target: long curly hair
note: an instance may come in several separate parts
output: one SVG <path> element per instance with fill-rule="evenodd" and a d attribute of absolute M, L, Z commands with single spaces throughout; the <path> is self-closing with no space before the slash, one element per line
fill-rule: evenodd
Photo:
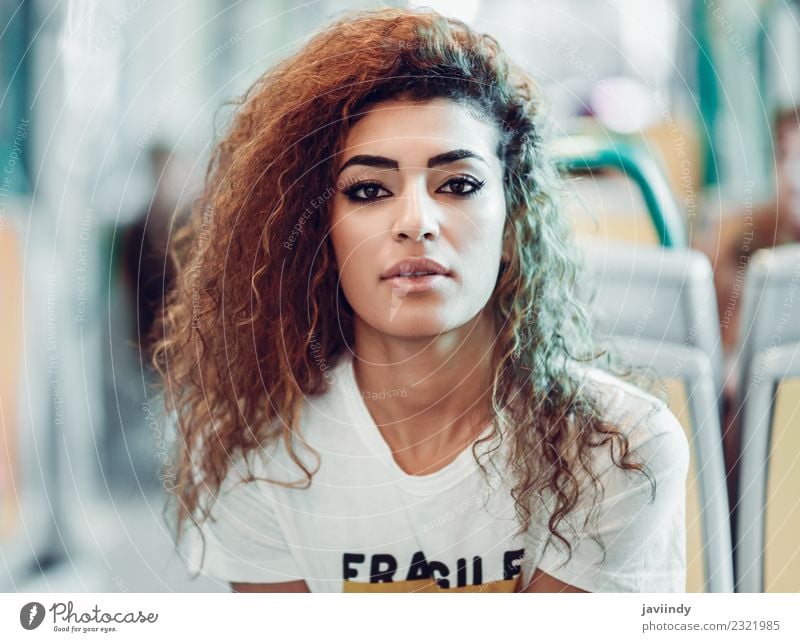
<path fill-rule="evenodd" d="M 573 551 L 560 526 L 582 498 L 584 473 L 591 482 L 594 506 L 603 490 L 592 464 L 594 449 L 608 445 L 614 465 L 650 476 L 644 464 L 631 461 L 627 436 L 605 417 L 600 397 L 574 365 L 603 357 L 591 340 L 588 312 L 574 294 L 581 264 L 560 201 L 562 185 L 546 147 L 546 118 L 540 95 L 531 77 L 507 58 L 494 38 L 474 31 L 463 23 L 426 10 L 388 9 L 345 14 L 316 35 L 298 52 L 265 73 L 234 104 L 233 115 L 212 154 L 203 193 L 196 202 L 190 219 L 171 240 L 171 255 L 179 269 L 176 284 L 165 299 L 153 364 L 160 374 L 166 408 L 177 422 L 176 533 L 179 540 L 185 523 L 205 519 L 235 454 L 245 455 L 280 439 L 301 472 L 296 485 L 307 488 L 314 474 L 297 455 L 298 413 L 307 396 L 325 393 L 329 385 L 318 363 L 336 364 L 353 341 L 353 312 L 339 288 L 329 231 L 330 209 L 325 198 L 308 212 L 308 195 L 322 195 L 336 183 L 334 161 L 351 126 L 379 101 L 399 97 L 420 102 L 442 97 L 464 104 L 498 125 L 507 209 L 508 260 L 503 262 L 489 305 L 494 312 L 497 331 L 492 360 L 491 410 L 496 426 L 482 441 L 492 440 L 496 449 L 505 439 L 520 532 L 529 529 L 536 502 L 547 494 L 556 501 L 547 521 L 547 531 Z"/>

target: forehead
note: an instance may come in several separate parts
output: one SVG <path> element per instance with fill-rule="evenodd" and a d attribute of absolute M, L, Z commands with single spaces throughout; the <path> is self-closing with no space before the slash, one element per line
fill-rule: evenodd
<path fill-rule="evenodd" d="M 499 132 L 497 126 L 488 118 L 476 113 L 477 110 L 447 99 L 435 99 L 422 104 L 399 100 L 384 101 L 373 106 L 348 132 L 340 159 L 343 163 L 348 157 L 357 153 L 364 153 L 369 147 L 369 153 L 382 154 L 393 158 L 423 156 L 427 159 L 432 154 L 451 149 L 464 148 L 475 150 L 488 160 L 496 157 Z"/>

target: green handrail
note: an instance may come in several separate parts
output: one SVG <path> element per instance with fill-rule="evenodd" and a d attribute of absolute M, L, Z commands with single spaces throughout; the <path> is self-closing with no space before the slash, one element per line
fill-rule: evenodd
<path fill-rule="evenodd" d="M 556 164 L 564 171 L 590 170 L 613 168 L 622 172 L 639 187 L 662 246 L 687 248 L 687 235 L 683 219 L 664 176 L 653 159 L 635 147 L 621 142 L 615 142 L 610 146 L 599 139 L 587 136 L 561 138 L 556 143 L 554 151 Z"/>

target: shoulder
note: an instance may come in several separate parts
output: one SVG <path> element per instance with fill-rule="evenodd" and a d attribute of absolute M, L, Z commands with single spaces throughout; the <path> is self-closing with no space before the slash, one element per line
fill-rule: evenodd
<path fill-rule="evenodd" d="M 581 380 L 601 403 L 604 420 L 625 436 L 636 461 L 643 462 L 659 477 L 669 473 L 674 468 L 688 470 L 689 454 L 689 442 L 683 427 L 664 401 L 628 382 L 597 367 L 580 367 Z M 605 448 L 600 468 L 607 469 L 614 466 L 609 454 Z"/>
<path fill-rule="evenodd" d="M 293 487 L 298 485 L 303 486 L 308 482 L 307 470 L 316 473 L 325 468 L 327 473 L 331 472 L 331 462 L 350 455 L 360 442 L 356 439 L 345 396 L 347 381 L 341 374 L 341 366 L 336 366 L 325 390 L 319 394 L 306 395 L 302 398 L 293 424 L 279 417 L 272 417 L 268 435 L 257 448 L 231 459 L 231 474 L 235 484 L 241 480 L 240 470 L 252 471 L 255 476 Z"/>
<path fill-rule="evenodd" d="M 579 366 L 574 370 L 582 387 L 588 391 L 600 402 L 605 420 L 614 424 L 620 430 L 635 436 L 638 431 L 645 430 L 651 434 L 674 431 L 682 428 L 664 401 L 630 382 L 597 367 Z"/>
<path fill-rule="evenodd" d="M 537 568 L 565 583 L 594 592 L 669 592 L 685 590 L 685 536 L 686 480 L 689 457 L 688 442 L 682 427 L 664 402 L 632 384 L 604 371 L 583 367 L 584 382 L 593 387 L 606 414 L 605 419 L 628 438 L 631 454 L 629 461 L 644 464 L 646 473 L 619 468 L 609 454 L 611 442 L 593 449 L 592 458 L 601 488 L 595 493 L 580 470 L 577 476 L 589 486 L 582 488 L 579 503 L 564 518 L 569 528 L 560 530 L 571 542 L 569 551 L 558 538 L 547 534 Z M 535 542 L 542 542 L 539 533 L 529 537 Z M 551 516 L 556 503 L 554 498 L 551 510 L 542 513 Z M 619 450 L 615 447 L 615 460 L 619 463 Z"/>

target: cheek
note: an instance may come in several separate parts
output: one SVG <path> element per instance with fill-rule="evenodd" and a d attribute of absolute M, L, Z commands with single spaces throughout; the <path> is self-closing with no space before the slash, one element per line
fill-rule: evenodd
<path fill-rule="evenodd" d="M 356 290 L 352 287 L 365 283 L 367 278 L 374 270 L 371 262 L 377 254 L 374 246 L 378 241 L 378 237 L 364 225 L 356 221 L 355 217 L 349 217 L 345 216 L 335 224 L 331 232 L 331 240 L 339 272 L 339 278 L 348 296 Z"/>
<path fill-rule="evenodd" d="M 504 213 L 497 204 L 493 205 L 475 212 L 470 216 L 462 217 L 452 229 L 453 243 L 457 252 L 462 259 L 485 269 L 489 267 L 493 261 L 498 260 L 502 252 L 501 240 L 505 222 L 505 217 Z"/>
<path fill-rule="evenodd" d="M 330 235 L 331 241 L 335 254 L 337 263 L 340 269 L 345 268 L 352 259 L 354 250 L 358 245 L 360 241 L 358 237 L 358 227 L 354 223 L 354 217 L 344 208 L 339 203 L 335 203 L 331 215 L 331 226 Z"/>
<path fill-rule="evenodd" d="M 463 279 L 464 295 L 483 301 L 490 296 L 496 283 L 503 251 L 502 238 L 505 221 L 505 213 L 498 209 L 491 215 L 485 209 L 480 217 L 476 217 L 459 229 L 454 238 L 454 248 L 459 258 Z"/>

